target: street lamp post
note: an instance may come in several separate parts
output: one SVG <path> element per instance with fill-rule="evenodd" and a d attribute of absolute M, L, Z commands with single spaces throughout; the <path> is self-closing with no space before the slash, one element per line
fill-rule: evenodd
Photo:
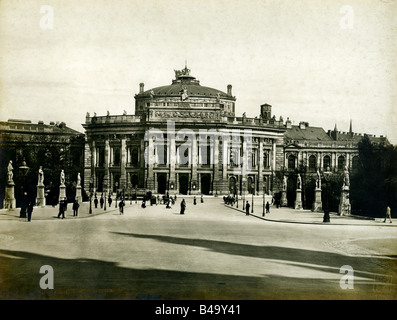
<path fill-rule="evenodd" d="M 92 178 L 90 178 L 89 185 L 90 199 L 89 214 L 92 214 L 92 200 L 93 186 L 93 182 Z"/>
<path fill-rule="evenodd" d="M 326 183 L 326 193 L 325 200 L 326 204 L 324 210 L 323 222 L 330 222 L 330 218 L 329 213 L 330 212 L 329 205 L 330 186 L 330 178 L 332 174 L 333 173 L 329 171 L 325 171 L 324 174 L 324 179 Z"/>
<path fill-rule="evenodd" d="M 28 167 L 24 158 L 22 162 L 22 164 L 19 168 L 20 171 L 22 175 L 22 184 L 21 188 L 22 194 L 22 203 L 21 207 L 20 218 L 26 218 L 26 214 L 27 198 L 27 194 L 25 197 L 26 189 L 26 177 L 28 172 L 30 168 Z"/>
<path fill-rule="evenodd" d="M 236 203 L 236 208 L 238 208 L 238 197 L 239 189 L 237 185 L 236 188 L 236 199 L 237 205 Z"/>
<path fill-rule="evenodd" d="M 255 185 L 253 182 L 251 185 L 252 198 L 251 213 L 255 212 L 254 211 L 254 197 L 255 189 Z"/>
<path fill-rule="evenodd" d="M 245 210 L 245 203 L 246 205 L 245 200 L 245 187 L 244 183 L 245 184 L 243 180 L 242 185 L 242 190 L 243 204 L 243 210 Z"/>
<path fill-rule="evenodd" d="M 103 184 L 103 188 L 105 193 L 104 200 L 105 200 L 104 203 L 104 211 L 106 211 L 107 195 L 107 181 L 105 180 Z"/>
<path fill-rule="evenodd" d="M 265 214 L 265 186 L 263 186 L 263 191 L 262 206 L 262 215 L 264 218 Z"/>
<path fill-rule="evenodd" d="M 118 182 L 115 182 L 116 190 L 115 204 L 115 208 L 117 208 L 117 204 L 118 192 Z"/>
<path fill-rule="evenodd" d="M 132 203 L 132 183 L 129 183 L 129 192 L 130 196 L 129 194 L 130 198 L 130 206 Z"/>

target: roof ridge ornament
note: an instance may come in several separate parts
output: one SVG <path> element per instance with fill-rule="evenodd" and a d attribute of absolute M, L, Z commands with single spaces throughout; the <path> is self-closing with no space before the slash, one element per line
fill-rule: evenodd
<path fill-rule="evenodd" d="M 190 74 L 191 70 L 187 68 L 187 65 L 185 61 L 185 68 L 181 70 L 174 70 L 175 74 L 175 77 L 177 81 L 181 76 L 185 76 L 192 77 Z"/>

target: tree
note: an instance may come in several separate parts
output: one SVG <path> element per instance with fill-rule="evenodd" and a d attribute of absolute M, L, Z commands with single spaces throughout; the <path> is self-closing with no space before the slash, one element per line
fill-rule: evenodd
<path fill-rule="evenodd" d="M 384 216 L 387 204 L 391 207 L 393 213 L 397 208 L 397 147 L 387 143 L 377 143 L 371 142 L 369 136 L 365 135 L 358 144 L 360 163 L 359 169 L 351 175 L 351 179 L 350 196 L 353 213 L 376 217 Z"/>

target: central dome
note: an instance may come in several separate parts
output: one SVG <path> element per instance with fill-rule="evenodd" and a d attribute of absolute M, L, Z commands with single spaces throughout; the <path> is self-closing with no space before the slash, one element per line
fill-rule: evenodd
<path fill-rule="evenodd" d="M 190 70 L 186 67 L 181 70 L 174 70 L 175 74 L 175 78 L 170 85 L 162 86 L 144 91 L 144 83 L 140 83 L 139 93 L 135 95 L 135 114 L 145 115 L 155 108 L 158 111 L 160 107 L 166 112 L 176 108 L 180 110 L 188 108 L 199 108 L 212 109 L 212 113 L 218 110 L 222 116 L 234 116 L 234 110 L 236 98 L 232 94 L 232 85 L 227 85 L 227 92 L 204 86 L 201 86 L 199 81 L 195 77 L 191 75 Z"/>
<path fill-rule="evenodd" d="M 231 94 L 231 85 L 228 86 L 228 93 L 220 90 L 204 86 L 201 86 L 199 81 L 195 77 L 190 74 L 190 70 L 185 65 L 185 68 L 181 70 L 174 70 L 175 74 L 175 78 L 170 85 L 162 86 L 143 91 L 143 84 L 141 84 L 140 93 L 136 96 L 153 96 L 151 97 L 160 96 L 164 97 L 167 96 L 179 96 L 184 93 L 191 97 L 201 97 L 230 99 L 235 100 L 235 99 Z"/>

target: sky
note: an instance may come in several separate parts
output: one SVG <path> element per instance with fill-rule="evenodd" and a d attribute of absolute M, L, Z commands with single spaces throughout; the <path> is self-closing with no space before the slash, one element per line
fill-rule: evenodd
<path fill-rule="evenodd" d="M 232 84 L 236 103 L 236 117 L 246 111 L 247 117 L 259 116 L 261 103 L 272 104 L 272 113 L 277 117 L 290 118 L 294 125 L 304 120 L 311 126 L 333 129 L 336 124 L 339 131 L 348 131 L 351 119 L 354 132 L 388 136 L 390 143 L 397 144 L 397 71 L 397 18 L 397 0 L 346 0 L 342 1 L 306 0 L 183 0 L 83 0 L 0 0 L 0 120 L 25 119 L 36 122 L 64 121 L 69 127 L 82 132 L 86 113 L 104 115 L 109 111 L 113 115 L 134 113 L 134 96 L 139 90 L 139 82 L 145 82 L 145 89 L 171 84 L 175 69 L 183 69 L 187 60 L 187 66 L 202 85 L 225 91 L 228 84 Z"/>

